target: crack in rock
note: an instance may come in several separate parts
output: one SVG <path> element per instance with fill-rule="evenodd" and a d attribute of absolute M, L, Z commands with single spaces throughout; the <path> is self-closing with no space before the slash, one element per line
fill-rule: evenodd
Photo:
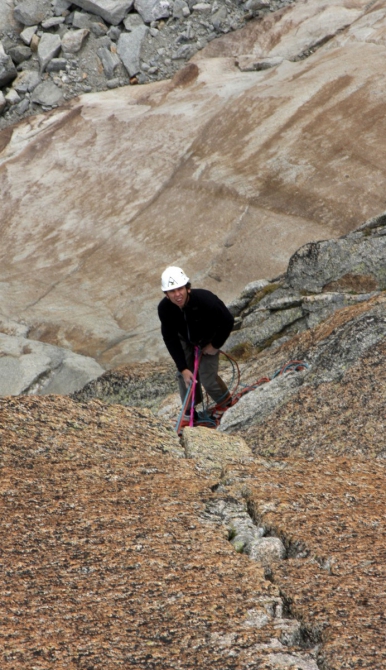
<path fill-rule="evenodd" d="M 295 551 L 296 546 L 297 556 L 303 555 L 304 548 L 293 543 L 287 548 L 281 538 L 274 536 L 273 529 L 255 521 L 254 517 L 247 501 L 228 500 L 220 499 L 208 503 L 202 517 L 206 521 L 225 526 L 228 533 L 228 539 L 238 553 L 245 553 L 253 560 L 258 560 L 262 564 L 267 579 L 272 579 L 272 567 L 278 560 L 284 560 Z M 261 628 L 272 623 L 277 633 L 276 644 L 279 648 L 297 646 L 310 652 L 301 656 L 295 653 L 272 653 L 269 658 L 273 668 L 280 668 L 284 669 L 295 667 L 301 670 L 316 670 L 320 668 L 316 660 L 319 649 L 320 635 L 317 630 L 310 629 L 292 615 L 290 604 L 281 593 L 279 597 L 269 596 L 261 596 L 256 598 L 256 606 L 246 611 L 245 626 Z M 232 644 L 228 639 L 227 644 Z"/>

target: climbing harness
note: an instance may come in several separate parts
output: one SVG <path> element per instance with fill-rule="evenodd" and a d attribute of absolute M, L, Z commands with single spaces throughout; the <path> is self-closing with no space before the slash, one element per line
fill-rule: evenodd
<path fill-rule="evenodd" d="M 241 378 L 240 371 L 237 361 L 227 353 L 220 351 L 228 360 L 232 366 L 232 379 L 225 395 L 216 403 L 210 403 L 208 396 L 203 394 L 200 386 L 201 391 L 203 410 L 199 412 L 195 412 L 196 385 L 200 383 L 198 373 L 201 356 L 202 355 L 199 347 L 195 347 L 195 353 L 193 378 L 188 387 L 181 411 L 178 417 L 175 427 L 176 432 L 180 435 L 183 427 L 187 425 L 187 421 L 183 418 L 189 414 L 189 426 L 201 426 L 213 428 L 217 428 L 225 411 L 236 404 L 244 395 L 264 384 L 269 382 L 278 377 L 290 372 L 301 371 L 309 367 L 305 361 L 299 360 L 291 360 L 274 372 L 271 377 L 263 377 L 259 379 L 254 383 L 250 385 L 242 385 L 240 378 Z"/>

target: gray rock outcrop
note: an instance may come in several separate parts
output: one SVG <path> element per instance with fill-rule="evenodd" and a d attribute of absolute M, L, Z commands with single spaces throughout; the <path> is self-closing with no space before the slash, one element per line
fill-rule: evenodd
<path fill-rule="evenodd" d="M 231 304 L 232 313 L 236 316 L 236 328 L 226 343 L 226 350 L 239 350 L 248 345 L 265 347 L 268 343 L 315 326 L 339 309 L 368 300 L 386 287 L 386 216 L 382 214 L 378 217 L 371 219 L 358 229 L 338 239 L 307 244 L 301 248 L 291 257 L 286 274 L 281 279 L 268 283 L 262 289 L 259 284 L 252 293 L 245 290 L 240 299 Z"/>
<path fill-rule="evenodd" d="M 386 264 L 386 218 L 384 214 L 368 221 L 357 230 L 337 240 L 332 240 L 306 245 L 296 252 L 290 260 L 287 272 L 279 284 L 268 285 L 256 293 L 247 306 L 240 307 L 238 330 L 231 335 L 226 344 L 228 350 L 248 351 L 248 347 L 265 346 L 277 347 L 295 334 L 317 326 L 340 310 L 354 308 L 353 315 L 327 335 L 321 342 L 298 349 L 296 356 L 307 361 L 308 368 L 292 375 L 279 376 L 242 397 L 236 405 L 228 410 L 221 420 L 220 431 L 231 431 L 262 422 L 276 409 L 285 403 L 297 393 L 303 384 L 312 386 L 339 380 L 347 370 L 366 352 L 386 337 L 386 305 L 382 297 L 386 286 L 385 274 Z M 294 309 L 299 310 L 298 319 L 282 328 L 278 325 L 275 339 L 270 346 L 267 325 L 272 324 L 276 314 L 291 311 L 284 308 L 295 303 L 300 305 Z M 366 307 L 361 314 L 361 304 Z"/>

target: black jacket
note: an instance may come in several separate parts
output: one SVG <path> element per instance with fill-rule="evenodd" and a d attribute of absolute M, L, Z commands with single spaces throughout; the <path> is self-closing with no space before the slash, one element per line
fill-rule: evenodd
<path fill-rule="evenodd" d="M 193 345 L 198 345 L 202 348 L 210 342 L 216 349 L 220 349 L 232 330 L 234 321 L 233 317 L 223 302 L 213 293 L 204 289 L 191 289 L 189 300 L 182 310 L 166 297 L 158 304 L 158 312 L 161 323 L 161 331 L 166 346 L 179 371 L 186 370 L 187 366 L 180 338 Z"/>

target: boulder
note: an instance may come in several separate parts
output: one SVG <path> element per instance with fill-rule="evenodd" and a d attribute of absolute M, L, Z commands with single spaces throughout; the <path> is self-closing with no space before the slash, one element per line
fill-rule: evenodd
<path fill-rule="evenodd" d="M 106 47 L 101 47 L 97 50 L 97 54 L 101 61 L 107 78 L 111 80 L 114 76 L 115 69 L 121 62 L 117 54 L 112 52 Z"/>
<path fill-rule="evenodd" d="M 33 25 L 24 29 L 20 34 L 20 37 L 24 43 L 28 46 L 30 45 L 32 38 L 35 34 L 37 30 L 38 26 L 37 25 Z"/>
<path fill-rule="evenodd" d="M 227 26 L 227 20 L 228 14 L 226 6 L 223 6 L 211 15 L 211 22 L 216 30 L 219 31 L 225 26 Z"/>
<path fill-rule="evenodd" d="M 372 293 L 365 293 L 358 295 L 352 295 L 345 293 L 327 293 L 307 296 L 303 297 L 302 306 L 308 328 L 312 328 L 325 320 L 337 310 L 348 306 L 367 301 L 372 297 L 376 295 L 376 292 Z"/>
<path fill-rule="evenodd" d="M 144 22 L 142 18 L 139 14 L 133 13 L 131 13 L 127 15 L 127 16 L 124 20 L 124 25 L 126 30 L 130 32 L 134 30 L 136 28 L 144 25 Z"/>
<path fill-rule="evenodd" d="M 251 391 L 245 395 L 232 407 L 223 415 L 219 428 L 220 431 L 229 432 L 243 428 L 252 424 L 258 424 L 263 422 L 271 413 L 274 410 L 287 402 L 290 397 L 294 397 L 304 382 L 308 371 L 303 372 L 298 372 L 293 375 L 286 375 L 280 376 L 260 386 L 255 390 Z"/>
<path fill-rule="evenodd" d="M 25 70 L 19 74 L 13 84 L 13 88 L 19 93 L 24 93 L 33 91 L 38 85 L 41 81 L 41 77 L 37 71 L 31 70 Z"/>
<path fill-rule="evenodd" d="M 104 20 L 113 25 L 117 25 L 122 21 L 133 5 L 133 0 L 74 0 L 73 4 L 104 19 Z"/>
<path fill-rule="evenodd" d="M 190 11 L 189 6 L 185 0 L 174 0 L 173 7 L 173 17 L 179 19 L 181 19 L 190 15 Z"/>
<path fill-rule="evenodd" d="M 211 12 L 212 7 L 211 4 L 207 3 L 197 3 L 192 6 L 193 11 L 206 14 Z"/>
<path fill-rule="evenodd" d="M 44 72 L 48 63 L 49 63 L 51 59 L 58 55 L 62 45 L 59 35 L 55 34 L 47 33 L 43 33 L 38 45 L 38 56 L 40 67 L 40 71 Z"/>
<path fill-rule="evenodd" d="M 77 30 L 70 30 L 63 35 L 62 40 L 62 47 L 63 53 L 73 54 L 79 52 L 81 49 L 85 40 L 89 34 L 89 30 L 85 28 Z"/>
<path fill-rule="evenodd" d="M 293 288 L 316 293 L 322 291 L 325 286 L 331 286 L 331 282 L 336 282 L 349 274 L 353 281 L 362 279 L 372 280 L 373 288 L 386 289 L 386 235 L 381 231 L 381 235 L 367 235 L 366 228 L 359 232 L 350 234 L 338 240 L 332 240 L 308 243 L 298 250 L 290 259 L 286 276 L 288 284 Z M 382 223 L 381 216 L 373 220 Z"/>
<path fill-rule="evenodd" d="M 172 14 L 173 10 L 172 3 L 167 0 L 134 0 L 134 6 L 136 10 L 140 15 L 145 23 L 149 23 L 165 18 L 167 18 Z"/>
<path fill-rule="evenodd" d="M 69 0 L 52 0 L 51 3 L 53 11 L 55 16 L 65 16 L 69 14 L 69 9 L 71 6 L 72 2 Z"/>
<path fill-rule="evenodd" d="M 255 347 L 266 345 L 267 341 L 281 333 L 285 327 L 293 323 L 302 319 L 304 315 L 301 306 L 270 313 L 266 310 L 257 310 L 248 316 L 243 323 L 245 327 L 241 330 L 231 334 L 226 343 L 225 350 L 230 351 L 241 344 L 249 342 Z"/>
<path fill-rule="evenodd" d="M 28 97 L 24 97 L 19 104 L 15 106 L 15 110 L 17 114 L 21 116 L 22 115 L 30 108 L 30 101 Z"/>
<path fill-rule="evenodd" d="M 6 54 L 3 46 L 0 41 L 0 88 L 5 86 L 15 79 L 17 75 L 17 71 L 11 57 L 7 54 Z"/>
<path fill-rule="evenodd" d="M 0 115 L 1 113 L 5 107 L 7 103 L 7 102 L 4 95 L 2 91 L 0 91 Z"/>
<path fill-rule="evenodd" d="M 48 64 L 46 68 L 47 72 L 58 72 L 66 69 L 68 62 L 66 58 L 53 58 Z"/>
<path fill-rule="evenodd" d="M 58 26 L 63 24 L 65 20 L 65 17 L 61 16 L 55 16 L 49 18 L 42 22 L 42 27 L 44 30 L 48 30 L 52 28 L 56 28 Z"/>
<path fill-rule="evenodd" d="M 49 3 L 43 0 L 23 0 L 17 4 L 14 10 L 14 18 L 25 26 L 32 26 L 42 22 L 46 18 L 49 8 Z"/>
<path fill-rule="evenodd" d="M 117 51 L 124 65 L 130 76 L 136 75 L 140 70 L 140 55 L 142 43 L 146 36 L 149 29 L 144 25 L 136 28 L 129 33 L 122 33 L 117 44 Z"/>
<path fill-rule="evenodd" d="M 28 46 L 18 45 L 17 46 L 10 48 L 8 52 L 12 59 L 13 63 L 19 64 L 30 58 L 32 54 L 32 50 Z"/>
<path fill-rule="evenodd" d="M 95 15 L 90 14 L 86 12 L 79 11 L 75 11 L 73 14 L 72 27 L 80 29 L 90 29 L 93 17 L 95 20 Z"/>
<path fill-rule="evenodd" d="M 35 88 L 31 97 L 32 102 L 41 105 L 45 107 L 53 107 L 59 105 L 63 100 L 63 94 L 62 90 L 51 81 L 43 81 Z"/>
<path fill-rule="evenodd" d="M 19 94 L 18 93 L 15 89 L 11 88 L 5 96 L 5 98 L 7 102 L 10 106 L 12 106 L 20 102 L 21 99 Z"/>

